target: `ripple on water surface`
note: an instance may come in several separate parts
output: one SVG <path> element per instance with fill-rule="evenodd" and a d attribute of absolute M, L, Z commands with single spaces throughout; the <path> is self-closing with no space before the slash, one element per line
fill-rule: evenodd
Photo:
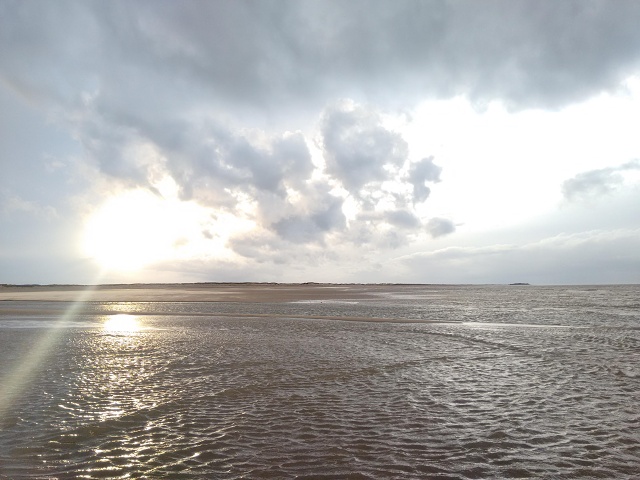
<path fill-rule="evenodd" d="M 517 326 L 343 322 L 287 318 L 264 318 L 139 316 L 137 328 L 128 328 L 125 316 L 118 328 L 99 328 L 105 317 L 86 317 L 82 328 L 60 329 L 38 371 L 3 417 L 0 435 L 0 474 L 6 478 L 312 478 L 338 478 L 635 478 L 640 467 L 638 350 L 638 329 L 617 327 L 559 328 Z M 2 329 L 2 376 L 38 346 L 47 329 L 10 329 Z"/>

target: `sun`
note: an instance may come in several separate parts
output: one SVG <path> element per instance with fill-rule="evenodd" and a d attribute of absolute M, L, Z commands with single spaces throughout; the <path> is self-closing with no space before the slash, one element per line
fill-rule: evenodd
<path fill-rule="evenodd" d="M 159 189 L 160 194 L 141 188 L 123 191 L 113 195 L 91 213 L 87 218 L 81 242 L 83 254 L 99 265 L 103 272 L 137 272 L 150 265 L 165 261 L 193 261 L 212 260 L 239 261 L 239 257 L 229 246 L 230 240 L 235 236 L 244 234 L 256 228 L 256 223 L 250 218 L 251 210 L 241 201 L 233 212 L 223 210 L 180 199 L 176 188 Z"/>
<path fill-rule="evenodd" d="M 86 254 L 95 261 L 104 269 L 111 271 L 135 271 L 155 262 L 174 258 L 185 253 L 192 243 L 202 237 L 202 222 L 203 212 L 192 204 L 174 199 L 167 199 L 142 188 L 121 193 L 109 199 L 92 214 L 86 223 L 83 240 L 83 248 Z"/>
<path fill-rule="evenodd" d="M 108 200 L 92 215 L 86 225 L 83 244 L 86 253 L 105 269 L 112 270 L 136 270 L 162 257 L 168 242 L 166 219 L 162 218 L 158 199 L 153 198 L 153 194 L 137 190 L 121 194 Z"/>

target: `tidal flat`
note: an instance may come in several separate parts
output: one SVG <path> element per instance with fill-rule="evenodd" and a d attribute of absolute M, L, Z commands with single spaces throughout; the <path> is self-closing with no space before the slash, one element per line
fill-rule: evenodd
<path fill-rule="evenodd" d="M 178 284 L 170 285 L 46 286 L 0 286 L 0 478 L 223 478 L 636 478 L 640 465 L 640 286 L 400 285 L 251 284 Z"/>

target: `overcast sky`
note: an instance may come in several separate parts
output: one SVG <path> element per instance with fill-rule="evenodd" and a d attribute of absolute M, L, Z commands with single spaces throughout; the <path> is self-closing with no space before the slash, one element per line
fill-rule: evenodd
<path fill-rule="evenodd" d="M 0 1 L 0 283 L 72 283 L 221 281 L 589 284 L 594 283 L 640 283 L 640 5 L 637 1 L 195 1 Z"/>

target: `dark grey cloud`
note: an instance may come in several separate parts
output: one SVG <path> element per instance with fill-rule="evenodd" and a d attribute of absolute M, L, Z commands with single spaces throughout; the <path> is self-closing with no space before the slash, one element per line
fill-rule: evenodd
<path fill-rule="evenodd" d="M 625 171 L 640 170 L 640 161 L 636 159 L 616 167 L 609 167 L 580 173 L 564 182 L 562 186 L 562 191 L 563 195 L 567 200 L 590 199 L 594 199 L 602 195 L 610 194 L 621 186 L 625 180 L 623 174 Z"/>
<path fill-rule="evenodd" d="M 456 228 L 454 223 L 451 220 L 443 218 L 435 217 L 429 220 L 426 224 L 426 230 L 431 237 L 435 238 L 447 235 L 454 232 Z"/>
<path fill-rule="evenodd" d="M 348 96 L 392 105 L 431 96 L 465 95 L 479 103 L 498 98 L 513 106 L 559 106 L 617 86 L 624 77 L 638 70 L 640 62 L 640 9 L 636 1 L 578 0 L 559 2 L 545 0 L 534 3 L 524 0 L 477 2 L 415 1 L 244 1 L 174 1 L 3 2 L 0 18 L 0 40 L 4 51 L 0 64 L 3 80 L 35 98 L 50 97 L 63 102 L 77 101 L 81 91 L 99 91 L 111 104 L 155 111 L 205 99 L 216 106 L 241 106 L 253 114 L 261 110 L 290 112 L 306 107 L 316 112 L 330 100 Z"/>
<path fill-rule="evenodd" d="M 387 98 L 434 94 L 465 94 L 478 101 L 500 98 L 517 105 L 554 105 L 615 86 L 622 77 L 638 67 L 640 36 L 637 31 L 640 10 L 633 1 L 611 3 L 606 1 L 532 2 L 521 0 L 482 2 L 401 1 L 311 2 L 241 2 L 166 4 L 161 8 L 145 2 L 136 9 L 137 25 L 146 26 L 127 38 L 145 46 L 144 51 L 156 61 L 161 60 L 229 96 L 253 102 L 287 101 L 359 93 L 373 97 Z M 124 14 L 110 14 L 120 20 L 131 10 L 118 5 Z M 173 48 L 156 48 L 167 43 Z"/>

